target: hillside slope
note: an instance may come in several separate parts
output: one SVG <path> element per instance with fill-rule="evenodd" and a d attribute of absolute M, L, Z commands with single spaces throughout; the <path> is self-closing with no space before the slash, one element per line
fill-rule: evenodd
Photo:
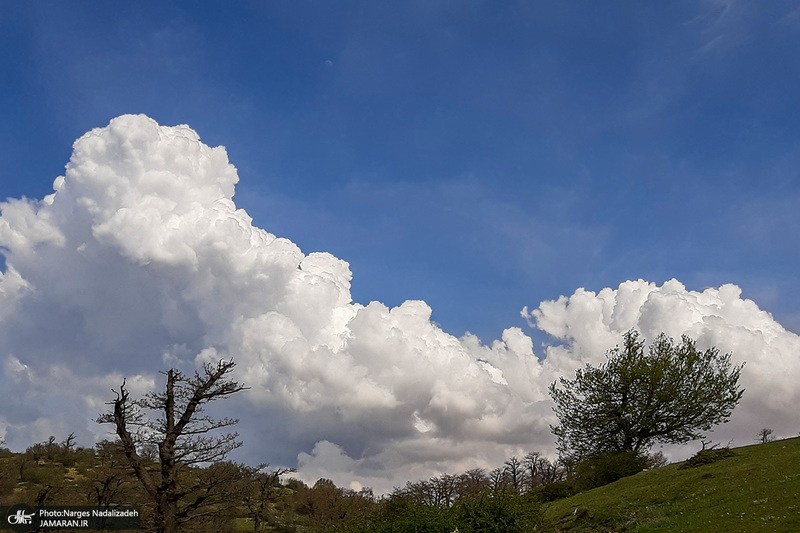
<path fill-rule="evenodd" d="M 779 441 L 733 449 L 735 455 L 710 464 L 688 468 L 679 463 L 623 479 L 615 483 L 555 502 L 547 508 L 546 517 L 558 532 L 634 532 L 638 533 L 673 532 L 748 532 L 753 531 L 800 532 L 800 437 Z"/>

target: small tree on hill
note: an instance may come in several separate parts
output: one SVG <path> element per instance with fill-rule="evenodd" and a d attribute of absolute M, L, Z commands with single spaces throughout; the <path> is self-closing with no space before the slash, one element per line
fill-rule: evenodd
<path fill-rule="evenodd" d="M 637 332 L 632 330 L 624 334 L 622 347 L 616 347 L 607 353 L 608 361 L 596 368 L 589 364 L 578 370 L 573 380 L 563 378 L 550 386 L 550 393 L 555 403 L 554 410 L 559 419 L 559 426 L 551 426 L 561 455 L 578 460 L 599 453 L 632 452 L 643 455 L 655 443 L 682 443 L 699 438 L 714 425 L 727 421 L 733 409 L 740 400 L 744 391 L 737 387 L 743 365 L 732 366 L 730 354 L 721 355 L 716 348 L 698 352 L 695 341 L 684 335 L 679 345 L 663 333 L 654 340 L 647 351 Z"/>
<path fill-rule="evenodd" d="M 524 488 L 527 482 L 526 478 L 527 472 L 523 463 L 518 457 L 513 456 L 504 463 L 504 471 L 511 489 L 518 495 L 524 493 Z"/>
<path fill-rule="evenodd" d="M 297 471 L 293 468 L 278 468 L 274 470 L 267 470 L 269 465 L 263 464 L 252 468 L 244 467 L 243 492 L 242 501 L 247 511 L 248 516 L 253 522 L 253 531 L 258 532 L 262 531 L 262 525 L 269 522 L 273 515 L 277 514 L 276 503 L 282 498 L 286 498 L 292 491 L 283 486 L 280 480 L 281 476 Z"/>
<path fill-rule="evenodd" d="M 206 364 L 202 375 L 197 372 L 190 378 L 173 368 L 163 373 L 167 378 L 164 392 L 150 392 L 141 400 L 131 399 L 123 381 L 111 405 L 113 409 L 98 418 L 98 423 L 113 423 L 124 454 L 143 487 L 155 505 L 155 530 L 160 533 L 175 533 L 180 525 L 205 516 L 202 510 L 219 501 L 220 497 L 226 494 L 225 485 L 242 477 L 240 468 L 217 467 L 204 472 L 190 472 L 189 467 L 205 463 L 217 463 L 223 460 L 230 451 L 241 446 L 237 433 L 209 436 L 212 431 L 234 425 L 239 420 L 229 419 L 215 420 L 202 414 L 204 405 L 211 401 L 227 397 L 247 388 L 226 377 L 235 367 L 234 361 L 221 361 L 215 365 Z M 155 463 L 142 453 L 154 447 L 158 450 Z M 146 417 L 143 410 L 153 411 L 159 414 L 155 419 Z"/>
<path fill-rule="evenodd" d="M 770 428 L 764 428 L 759 431 L 755 440 L 760 443 L 766 443 L 774 441 L 775 437 L 773 435 L 773 430 Z"/>

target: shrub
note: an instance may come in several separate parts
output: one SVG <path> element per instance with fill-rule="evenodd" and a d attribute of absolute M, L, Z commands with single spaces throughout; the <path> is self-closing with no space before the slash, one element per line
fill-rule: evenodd
<path fill-rule="evenodd" d="M 612 483 L 622 478 L 639 473 L 648 466 L 648 457 L 634 452 L 602 452 L 589 457 L 578 463 L 574 469 L 577 475 L 576 486 L 579 490 L 587 490 Z"/>
<path fill-rule="evenodd" d="M 452 514 L 448 509 L 416 503 L 411 503 L 406 506 L 393 507 L 390 512 L 389 516 L 385 516 L 383 522 L 383 531 L 390 531 L 394 533 L 449 533 L 457 527 Z"/>
<path fill-rule="evenodd" d="M 455 511 L 458 531 L 464 533 L 520 533 L 535 530 L 542 520 L 542 515 L 540 507 L 532 498 L 509 493 L 491 496 L 486 493 L 459 501 Z"/>
<path fill-rule="evenodd" d="M 6 497 L 12 494 L 16 485 L 16 478 L 8 473 L 0 472 L 0 502 Z"/>
<path fill-rule="evenodd" d="M 546 503 L 569 497 L 579 492 L 576 488 L 573 481 L 560 481 L 544 485 L 533 492 L 533 496 L 537 502 Z"/>
<path fill-rule="evenodd" d="M 679 468 L 682 469 L 697 467 L 713 463 L 726 458 L 737 455 L 730 448 L 726 447 L 725 448 L 715 449 L 705 449 L 700 451 L 682 464 Z"/>
<path fill-rule="evenodd" d="M 22 481 L 34 484 L 43 485 L 57 485 L 64 482 L 64 468 L 53 466 L 49 466 L 47 467 L 36 467 L 25 470 L 23 476 Z"/>

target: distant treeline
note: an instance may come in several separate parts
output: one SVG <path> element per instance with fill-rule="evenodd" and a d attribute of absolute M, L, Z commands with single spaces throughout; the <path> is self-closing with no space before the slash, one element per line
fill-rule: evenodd
<path fill-rule="evenodd" d="M 207 511 L 181 526 L 181 531 L 213 532 L 256 531 L 299 532 L 412 532 L 529 531 L 542 521 L 542 504 L 663 463 L 663 457 L 643 458 L 628 454 L 600 455 L 572 466 L 533 452 L 521 458 L 513 457 L 494 470 L 475 469 L 459 474 L 443 474 L 424 481 L 413 481 L 385 496 L 376 497 L 369 488 L 359 491 L 338 487 L 330 480 L 320 479 L 311 487 L 291 477 L 291 469 L 272 469 L 263 465 L 253 467 L 227 461 L 200 467 L 183 467 L 179 475 L 203 480 L 204 490 L 180 496 L 187 507 L 202 505 Z M 34 506 L 49 505 L 141 505 L 145 526 L 151 513 L 152 501 L 143 489 L 117 442 L 102 441 L 93 448 L 74 447 L 74 435 L 60 442 L 54 438 L 32 445 L 24 453 L 15 453 L 0 447 L 0 506 L 24 503 Z M 159 469 L 158 461 L 152 456 L 148 468 Z M 491 524 L 503 524 L 502 529 L 486 529 Z"/>

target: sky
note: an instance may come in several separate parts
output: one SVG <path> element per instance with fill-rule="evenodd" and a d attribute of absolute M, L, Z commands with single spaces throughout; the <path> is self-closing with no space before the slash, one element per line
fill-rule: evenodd
<path fill-rule="evenodd" d="M 328 476 L 340 485 L 384 490 L 438 473 L 497 467 L 510 455 L 554 451 L 549 384 L 588 362 L 598 364 L 629 328 L 647 336 L 688 334 L 747 363 L 741 377 L 746 393 L 731 422 L 715 430 L 714 439 L 748 445 L 766 423 L 781 437 L 798 434 L 796 374 L 800 369 L 800 164 L 800 2 L 725 0 L 659 3 L 412 1 L 392 6 L 374 2 L 0 2 L 0 199 L 0 244 L 4 256 L 0 292 L 0 434 L 13 449 L 74 431 L 85 446 L 108 434 L 94 421 L 124 376 L 139 395 L 161 383 L 158 371 L 174 366 L 189 372 L 213 358 L 235 357 L 239 378 L 252 388 L 219 408 L 236 411 L 244 444 L 235 459 L 293 466 L 306 482 Z"/>

